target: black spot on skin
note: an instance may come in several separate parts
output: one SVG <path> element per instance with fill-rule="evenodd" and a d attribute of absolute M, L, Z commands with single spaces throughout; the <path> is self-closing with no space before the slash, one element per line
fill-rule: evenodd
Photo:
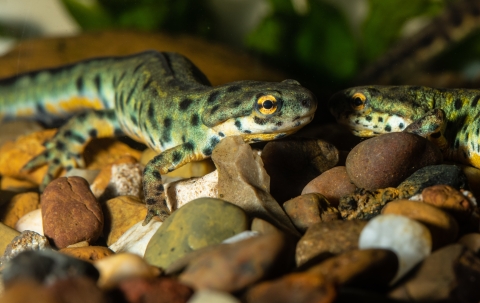
<path fill-rule="evenodd" d="M 179 152 L 177 151 L 173 153 L 172 158 L 173 163 L 177 163 L 180 162 L 181 158 L 182 160 L 182 154 Z"/>
<path fill-rule="evenodd" d="M 214 105 L 216 106 L 213 106 L 210 113 L 213 114 L 218 110 L 220 106 L 218 105 Z"/>
<path fill-rule="evenodd" d="M 55 148 L 60 151 L 64 151 L 66 147 L 64 143 L 60 141 L 57 141 L 56 144 Z"/>
<path fill-rule="evenodd" d="M 39 102 L 37 102 L 35 106 L 36 110 L 36 112 L 38 112 L 39 114 L 43 114 L 42 115 L 47 113 L 43 105 Z"/>
<path fill-rule="evenodd" d="M 254 118 L 254 122 L 257 124 L 261 125 L 265 125 L 267 123 L 267 119 L 263 119 L 255 116 Z"/>
<path fill-rule="evenodd" d="M 281 121 L 279 121 L 274 124 L 278 127 L 279 127 L 283 125 L 283 122 Z"/>
<path fill-rule="evenodd" d="M 172 124 L 172 120 L 169 118 L 165 118 L 164 120 L 164 124 L 163 122 L 165 128 L 169 129 L 170 128 Z"/>
<path fill-rule="evenodd" d="M 368 116 L 365 117 L 365 118 L 367 121 L 371 121 L 372 119 L 372 117 L 368 115 Z"/>
<path fill-rule="evenodd" d="M 115 128 L 114 131 L 114 136 L 119 136 L 123 134 L 123 133 L 122 129 L 118 128 Z"/>
<path fill-rule="evenodd" d="M 84 88 L 84 81 L 82 76 L 79 76 L 76 80 L 76 84 L 77 90 L 78 92 L 82 92 Z"/>
<path fill-rule="evenodd" d="M 180 110 L 182 111 L 186 111 L 192 103 L 194 101 L 191 99 L 187 98 L 183 100 L 182 100 L 179 105 Z"/>
<path fill-rule="evenodd" d="M 301 118 L 299 117 L 301 116 L 298 116 L 294 117 L 295 118 L 291 121 L 293 122 Z"/>
<path fill-rule="evenodd" d="M 454 146 L 455 149 L 458 149 L 459 148 L 459 144 L 460 144 L 458 137 L 455 141 Z"/>
<path fill-rule="evenodd" d="M 97 92 L 99 92 L 100 93 L 102 89 L 101 82 L 101 76 L 98 74 L 96 74 L 94 78 L 94 83 L 97 90 Z"/>
<path fill-rule="evenodd" d="M 385 131 L 390 132 L 391 130 L 391 126 L 387 124 L 385 127 Z"/>
<path fill-rule="evenodd" d="M 153 177 L 158 180 L 161 180 L 161 175 L 159 171 L 153 171 L 152 174 Z"/>
<path fill-rule="evenodd" d="M 194 143 L 190 142 L 186 142 L 185 144 L 184 142 L 184 150 L 189 151 L 189 152 L 193 151 L 195 147 Z"/>
<path fill-rule="evenodd" d="M 355 124 L 359 124 L 361 122 L 358 120 L 359 119 L 355 120 Z"/>
<path fill-rule="evenodd" d="M 55 165 L 59 165 L 60 164 L 60 160 L 57 158 L 55 158 L 54 157 L 53 162 Z"/>
<path fill-rule="evenodd" d="M 131 113 L 130 118 L 131 122 L 132 120 L 133 125 L 138 125 L 138 123 L 137 118 L 133 115 Z"/>
<path fill-rule="evenodd" d="M 244 133 L 250 134 L 252 132 L 249 130 L 244 130 Z"/>
<path fill-rule="evenodd" d="M 383 122 L 383 117 L 379 117 L 378 120 L 378 122 Z"/>
<path fill-rule="evenodd" d="M 213 150 L 215 147 L 220 141 L 217 137 L 212 137 L 210 140 L 209 145 L 202 150 L 204 151 L 202 151 L 204 155 L 209 156 L 211 155 Z"/>
<path fill-rule="evenodd" d="M 48 151 L 46 151 L 43 153 L 44 157 L 48 159 L 50 155 L 50 152 Z"/>
<path fill-rule="evenodd" d="M 462 107 L 462 102 L 460 98 L 457 98 L 454 103 L 454 106 L 456 110 L 460 110 Z"/>
<path fill-rule="evenodd" d="M 157 191 L 162 192 L 164 191 L 164 187 L 163 184 L 159 184 L 156 188 Z"/>
<path fill-rule="evenodd" d="M 182 135 L 181 139 L 183 144 L 184 143 L 185 143 L 186 140 L 185 135 Z"/>
<path fill-rule="evenodd" d="M 86 143 L 85 142 L 85 138 L 82 136 L 77 134 L 73 134 L 73 132 L 71 137 L 72 139 L 73 140 L 79 143 L 80 144 Z"/>
<path fill-rule="evenodd" d="M 199 118 L 198 114 L 193 114 L 191 118 L 191 125 L 194 126 L 198 126 L 199 124 Z"/>
<path fill-rule="evenodd" d="M 110 120 L 114 120 L 116 118 L 116 114 L 112 109 L 111 111 L 107 111 L 106 113 L 106 117 Z"/>
<path fill-rule="evenodd" d="M 480 95 L 478 95 L 472 100 L 471 107 L 473 108 L 477 107 L 478 102 L 480 98 Z"/>
<path fill-rule="evenodd" d="M 208 96 L 207 103 L 212 103 L 216 101 L 220 94 L 220 91 L 216 91 L 212 93 Z"/>
<path fill-rule="evenodd" d="M 164 142 L 170 142 L 171 140 L 171 134 L 172 120 L 169 118 L 165 118 L 164 121 L 164 126 L 161 139 L 161 143 L 162 147 Z"/>
<path fill-rule="evenodd" d="M 404 124 L 402 123 L 399 124 L 399 129 L 403 129 L 404 128 Z"/>
<path fill-rule="evenodd" d="M 69 171 L 74 168 L 73 167 L 72 165 L 68 165 L 64 168 L 68 171 Z"/>
<path fill-rule="evenodd" d="M 150 103 L 148 104 L 148 108 L 147 112 L 148 118 L 150 121 L 154 121 L 155 120 L 154 113 L 154 109 L 152 104 Z"/>
<path fill-rule="evenodd" d="M 220 132 L 217 134 L 221 137 L 225 137 L 225 134 L 222 132 Z M 477 131 L 478 131 L 478 130 L 477 129 Z"/>
<path fill-rule="evenodd" d="M 275 136 L 275 139 L 279 139 L 284 137 L 287 135 L 283 133 L 281 134 L 279 134 Z"/>
<path fill-rule="evenodd" d="M 87 113 L 85 112 L 83 113 L 81 113 L 77 115 L 77 117 L 78 121 L 83 123 L 83 121 L 84 123 L 87 117 Z"/>
<path fill-rule="evenodd" d="M 240 101 L 236 101 L 233 103 L 233 107 L 237 107 L 241 105 L 241 102 Z"/>
<path fill-rule="evenodd" d="M 146 199 L 146 204 L 149 205 L 154 205 L 156 202 L 157 201 L 153 198 L 150 198 Z"/>
<path fill-rule="evenodd" d="M 463 152 L 463 156 L 466 160 L 468 157 L 468 156 L 466 152 L 464 150 Z"/>
<path fill-rule="evenodd" d="M 237 92 L 237 91 L 241 90 L 241 86 L 236 85 L 232 85 L 228 87 L 226 91 L 229 93 L 233 92 Z"/>
<path fill-rule="evenodd" d="M 98 134 L 98 131 L 95 129 L 91 129 L 88 133 L 91 138 L 96 138 Z"/>
<path fill-rule="evenodd" d="M 145 64 L 143 62 L 139 64 L 134 68 L 133 73 L 135 73 Z"/>
<path fill-rule="evenodd" d="M 69 138 L 72 136 L 72 131 L 70 130 L 66 130 L 63 135 L 64 137 Z"/>
<path fill-rule="evenodd" d="M 296 127 L 300 126 L 301 123 L 298 121 L 294 124 L 294 127 Z"/>
<path fill-rule="evenodd" d="M 142 85 L 142 89 L 143 91 L 147 90 L 150 86 L 152 82 L 153 81 L 151 77 L 144 83 L 143 87 Z"/>
<path fill-rule="evenodd" d="M 242 128 L 242 125 L 240 121 L 238 120 L 236 120 L 234 124 L 237 128 L 239 130 L 243 129 Z"/>
<path fill-rule="evenodd" d="M 440 137 L 441 135 L 441 133 L 440 132 L 436 132 L 434 133 L 433 133 L 429 136 L 432 138 L 436 139 Z"/>

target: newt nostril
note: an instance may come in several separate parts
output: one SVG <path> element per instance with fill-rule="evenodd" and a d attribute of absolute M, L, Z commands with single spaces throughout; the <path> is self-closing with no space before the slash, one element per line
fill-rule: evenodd
<path fill-rule="evenodd" d="M 308 99 L 303 99 L 301 103 L 303 107 L 308 108 L 310 107 L 310 100 Z"/>

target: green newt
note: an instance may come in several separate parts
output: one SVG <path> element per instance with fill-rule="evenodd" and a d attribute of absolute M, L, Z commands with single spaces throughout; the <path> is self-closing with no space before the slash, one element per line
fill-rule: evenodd
<path fill-rule="evenodd" d="M 370 137 L 391 132 L 398 132 L 402 131 L 411 132 L 427 138 L 439 146 L 445 158 L 474 166 L 480 169 L 480 90 L 472 89 L 440 89 L 417 86 L 361 86 L 347 89 L 334 94 L 329 101 L 329 109 L 339 123 L 347 125 L 355 135 L 362 137 Z"/>
<path fill-rule="evenodd" d="M 312 120 L 317 104 L 313 94 L 293 79 L 279 82 L 239 81 L 215 87 L 211 86 L 204 74 L 187 58 L 179 54 L 148 51 L 125 57 L 94 58 L 71 65 L 23 74 L 0 81 L 0 122 L 16 119 L 32 119 L 49 126 L 61 119 L 68 121 L 59 128 L 55 136 L 45 144 L 45 151 L 27 163 L 23 169 L 29 170 L 48 163 L 48 171 L 41 185 L 41 190 L 54 179 L 62 168 L 69 170 L 84 165 L 82 155 L 85 146 L 91 139 L 125 135 L 145 144 L 158 153 L 144 168 L 144 194 L 148 212 L 145 223 L 157 214 L 163 221 L 169 214 L 161 175 L 169 172 L 189 162 L 208 158 L 217 144 L 225 137 L 239 135 L 248 143 L 282 138 L 297 131 Z"/>

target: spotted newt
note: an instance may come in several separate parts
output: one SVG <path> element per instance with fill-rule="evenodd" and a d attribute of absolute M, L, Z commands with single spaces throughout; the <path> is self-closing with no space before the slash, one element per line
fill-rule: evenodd
<path fill-rule="evenodd" d="M 370 137 L 386 133 L 403 131 L 415 133 L 429 139 L 438 145 L 442 151 L 445 159 L 461 162 L 480 168 L 480 90 L 474 89 L 444 89 L 416 86 L 361 86 L 347 89 L 334 94 L 329 102 L 330 111 L 340 123 L 348 126 L 355 135 L 362 137 Z"/>
<path fill-rule="evenodd" d="M 16 119 L 32 119 L 49 126 L 60 120 L 67 122 L 58 129 L 55 136 L 45 144 L 46 150 L 26 164 L 24 169 L 29 170 L 48 163 L 48 171 L 41 184 L 42 189 L 56 177 L 62 168 L 70 169 L 83 165 L 82 152 L 90 139 L 126 135 L 145 144 L 158 153 L 145 167 L 143 184 L 148 213 L 145 224 L 155 215 L 164 220 L 169 214 L 165 199 L 164 187 L 161 175 L 171 171 L 189 162 L 209 157 L 217 144 L 225 137 L 240 135 L 246 143 L 282 138 L 298 130 L 312 120 L 317 104 L 313 94 L 294 80 L 278 82 L 241 81 L 213 87 L 201 71 L 190 61 L 180 54 L 148 51 L 124 57 L 96 58 L 57 68 L 36 71 L 0 80 L 0 122 Z"/>

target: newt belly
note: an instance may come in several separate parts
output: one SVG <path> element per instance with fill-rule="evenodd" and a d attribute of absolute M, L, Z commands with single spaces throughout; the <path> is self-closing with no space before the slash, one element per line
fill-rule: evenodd
<path fill-rule="evenodd" d="M 82 151 L 91 138 L 110 137 L 124 134 L 147 145 L 159 154 L 146 165 L 144 172 L 144 191 L 148 209 L 147 222 L 155 215 L 165 218 L 169 213 L 166 203 L 161 175 L 177 168 L 188 162 L 208 158 L 219 141 L 228 136 L 241 135 L 246 142 L 271 140 L 283 137 L 296 131 L 312 120 L 317 104 L 313 94 L 294 80 L 278 82 L 241 81 L 212 87 L 206 77 L 186 58 L 178 54 L 149 51 L 125 57 L 96 58 L 57 68 L 32 72 L 0 80 L 0 122 L 16 119 L 33 119 L 50 127 L 60 120 L 66 120 L 53 139 L 46 143 L 46 150 L 27 164 L 23 169 L 31 169 L 48 163 L 48 172 L 42 183 L 41 189 L 56 177 L 61 168 L 71 169 L 83 165 Z"/>

